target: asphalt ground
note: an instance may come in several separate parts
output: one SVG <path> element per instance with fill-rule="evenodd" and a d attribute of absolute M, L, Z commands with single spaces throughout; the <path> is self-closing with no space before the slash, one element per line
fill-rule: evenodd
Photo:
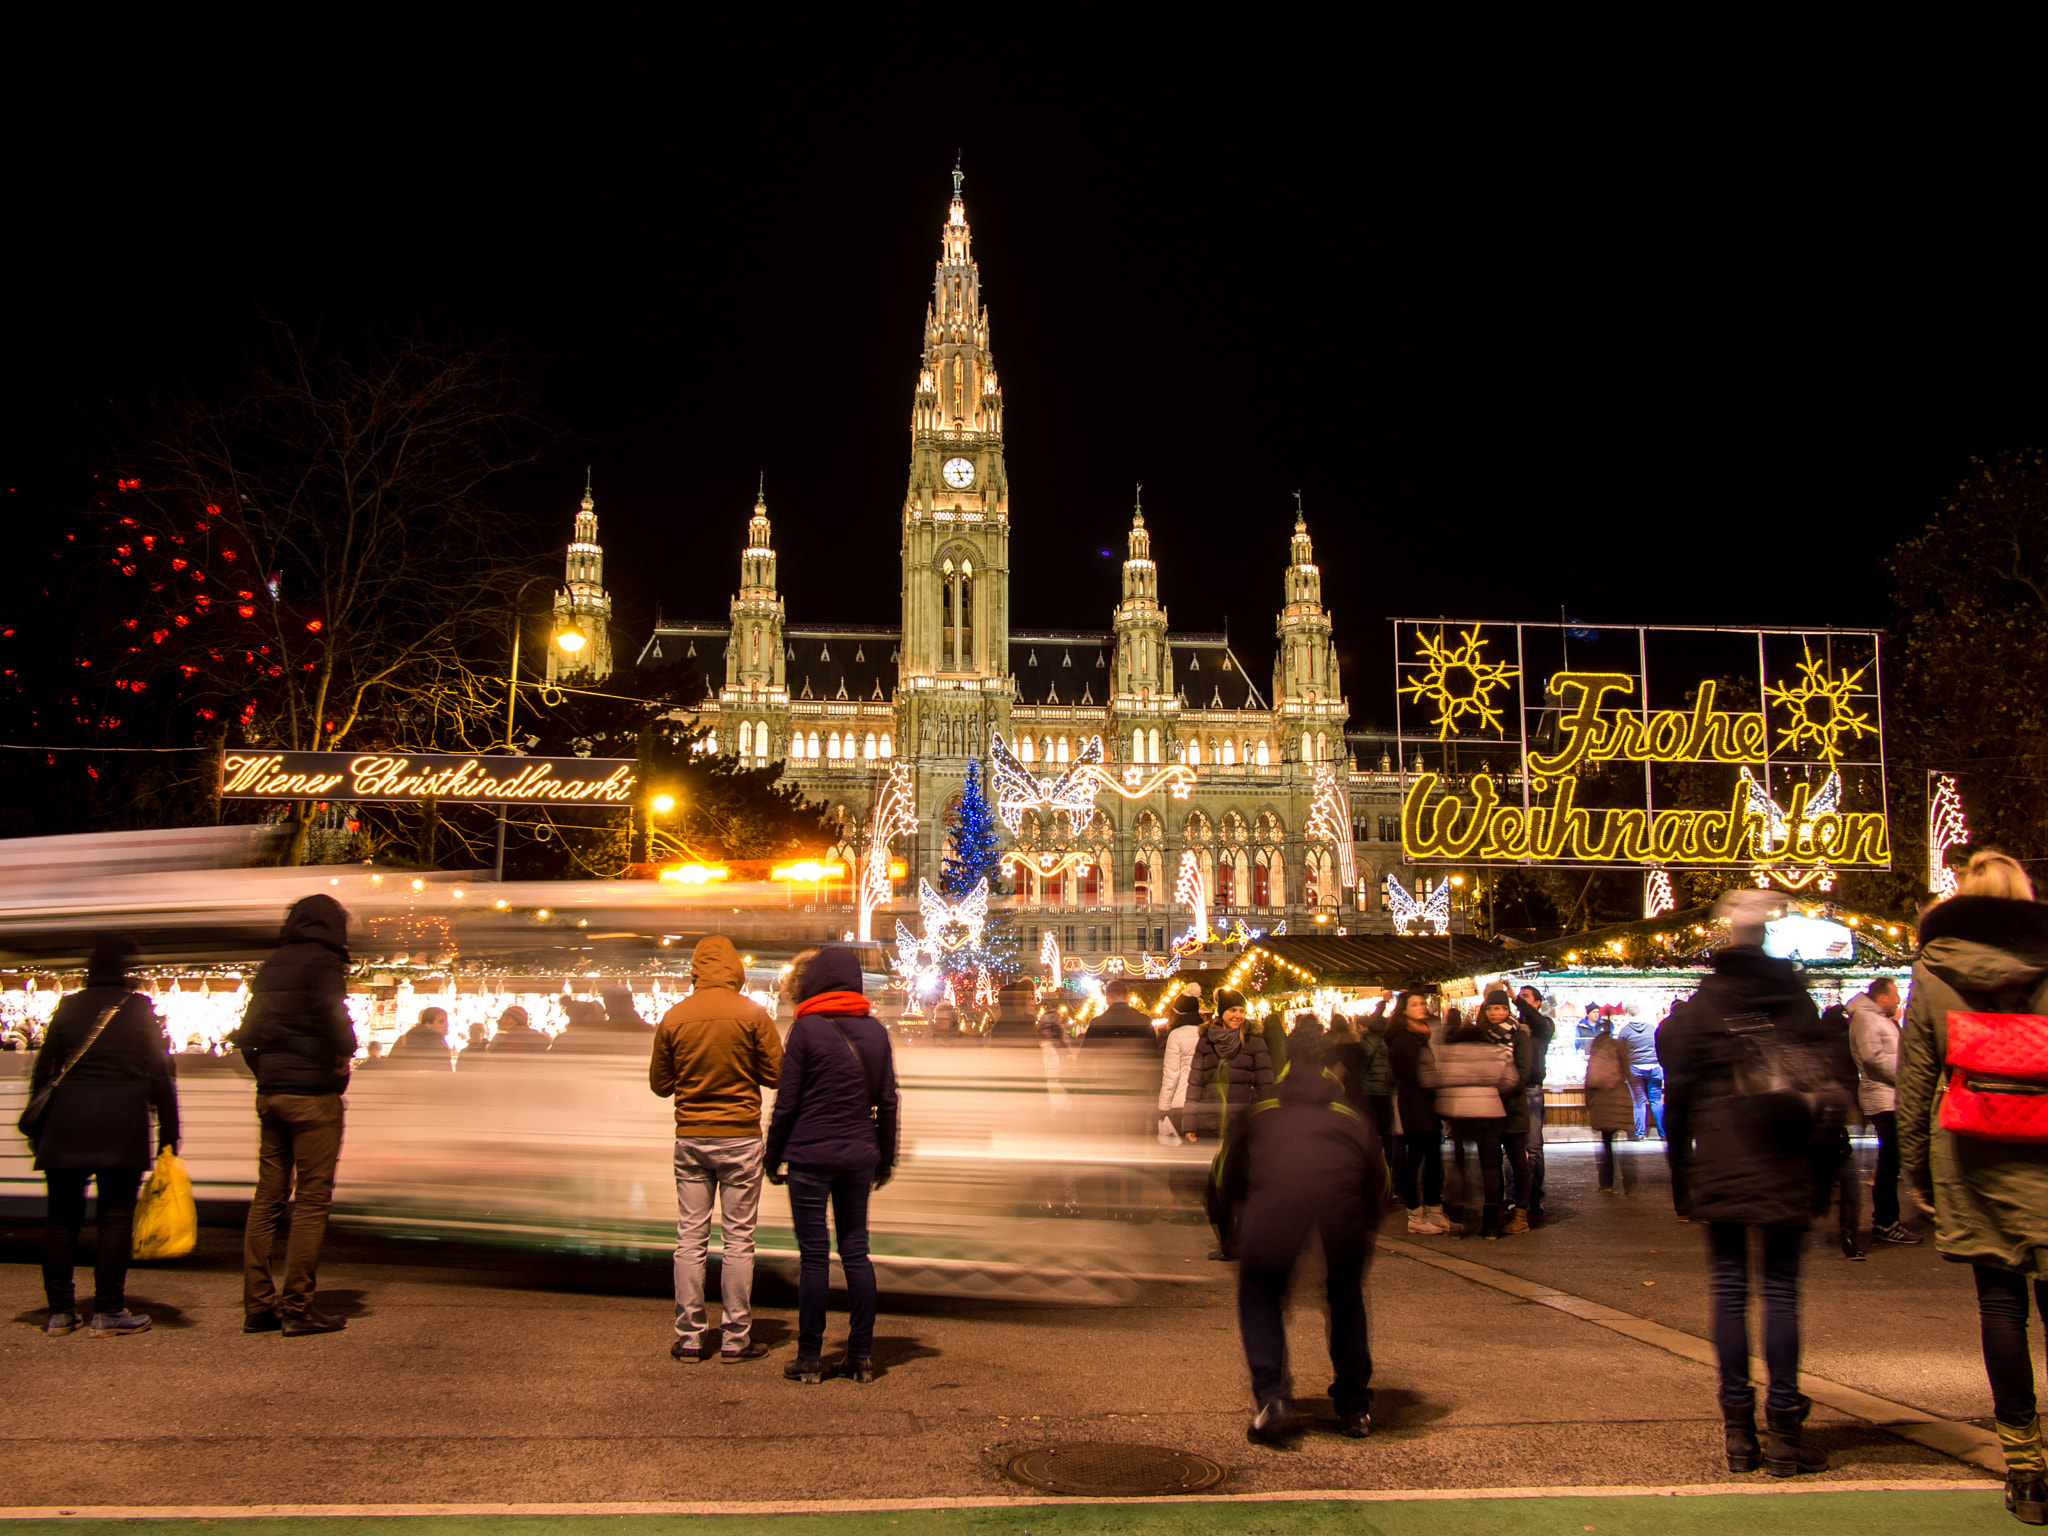
<path fill-rule="evenodd" d="M 757 1336 L 775 1347 L 761 1362 L 681 1364 L 671 1360 L 667 1265 L 333 1234 L 322 1272 L 322 1303 L 352 1316 L 347 1333 L 299 1340 L 239 1333 L 239 1233 L 208 1228 L 193 1256 L 135 1270 L 130 1303 L 158 1319 L 153 1332 L 119 1340 L 45 1338 L 33 1227 L 0 1229 L 0 1422 L 6 1510 L 81 1510 L 62 1524 L 109 1524 L 92 1511 L 478 1508 L 470 1524 L 507 1507 L 839 1505 L 867 1501 L 974 1502 L 956 1510 L 855 1508 L 775 1522 L 796 1530 L 1158 1530 L 1447 1531 L 1446 1500 L 1384 1500 L 1408 1491 L 1726 1489 L 1712 1371 L 1697 1358 L 1707 1322 L 1702 1232 L 1674 1219 L 1656 1148 L 1640 1149 L 1629 1194 L 1596 1194 L 1588 1146 L 1551 1147 L 1548 1224 L 1504 1242 L 1405 1237 L 1397 1214 L 1368 1282 L 1378 1397 L 1369 1441 L 1336 1436 L 1327 1401 L 1314 1259 L 1305 1263 L 1290 1329 L 1302 1406 L 1321 1421 L 1284 1450 L 1246 1444 L 1249 1388 L 1237 1342 L 1231 1269 L 1209 1261 L 1203 1228 L 1176 1228 L 1188 1282 L 1150 1285 L 1128 1304 L 1084 1308 L 884 1297 L 876 1383 L 787 1384 L 779 1368 L 793 1353 L 794 1295 L 773 1276 L 756 1287 Z M 1966 1450 L 1988 1415 L 1968 1273 L 1923 1248 L 1882 1248 L 1853 1265 L 1816 1241 L 1806 1267 L 1807 1368 L 1865 1410 L 1816 1409 L 1811 1430 L 1834 1464 L 1793 1494 L 1761 1473 L 1714 1497 L 1451 1500 L 1459 1530 L 1687 1531 L 1719 1509 L 1766 1511 L 1775 1530 L 1985 1529 L 2007 1520 L 1982 1468 L 1883 1426 L 1902 1412 Z M 1003 1476 L 1010 1457 L 1040 1444 L 1083 1440 L 1145 1443 L 1198 1453 L 1228 1469 L 1215 1495 L 1284 1501 L 1055 1506 Z M 734 1513 L 691 1529 L 758 1529 L 767 1515 Z M 1926 1493 L 1850 1490 L 1874 1484 L 1924 1486 Z"/>

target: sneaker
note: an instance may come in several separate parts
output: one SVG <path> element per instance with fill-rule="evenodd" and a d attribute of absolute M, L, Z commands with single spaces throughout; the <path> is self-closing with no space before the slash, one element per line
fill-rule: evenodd
<path fill-rule="evenodd" d="M 148 1317 L 124 1309 L 118 1313 L 94 1313 L 89 1324 L 91 1335 L 96 1338 L 105 1338 L 129 1335 L 149 1330 L 152 1325 Z"/>
<path fill-rule="evenodd" d="M 816 1385 L 824 1380 L 822 1360 L 818 1358 L 807 1359 L 799 1357 L 784 1366 L 784 1377 L 790 1381 Z"/>
<path fill-rule="evenodd" d="M 242 1328 L 243 1334 L 257 1334 L 277 1332 L 281 1331 L 281 1317 L 273 1307 L 245 1313 Z"/>
<path fill-rule="evenodd" d="M 1253 1443 L 1277 1445 L 1294 1435 L 1297 1426 L 1288 1404 L 1283 1400 L 1277 1398 L 1266 1401 L 1247 1429 L 1247 1439 Z"/>
<path fill-rule="evenodd" d="M 52 1311 L 47 1319 L 44 1330 L 48 1336 L 64 1336 L 76 1331 L 81 1325 L 81 1318 L 73 1311 Z"/>
<path fill-rule="evenodd" d="M 1424 1216 L 1432 1222 L 1444 1233 L 1449 1233 L 1457 1229 L 1458 1225 L 1449 1218 L 1441 1205 L 1424 1206 Z"/>
<path fill-rule="evenodd" d="M 1502 1235 L 1513 1235 L 1529 1232 L 1530 1224 L 1525 1213 L 1518 1208 L 1509 1212 L 1507 1219 L 1500 1229 Z"/>
<path fill-rule="evenodd" d="M 675 1360 L 694 1363 L 703 1361 L 709 1352 L 703 1346 L 687 1346 L 679 1339 L 672 1344 L 671 1355 Z"/>
<path fill-rule="evenodd" d="M 719 1357 L 722 1363 L 733 1363 L 761 1358 L 770 1352 L 769 1345 L 756 1341 L 751 1341 L 739 1349 L 721 1349 Z"/>
<path fill-rule="evenodd" d="M 1901 1245 L 1920 1245 L 1924 1240 L 1907 1229 L 1900 1223 L 1895 1222 L 1889 1225 L 1873 1227 L 1872 1236 L 1875 1241 Z"/>
<path fill-rule="evenodd" d="M 346 1318 L 309 1307 L 302 1313 L 282 1313 L 280 1320 L 280 1332 L 287 1337 L 294 1337 L 336 1333 L 346 1330 L 347 1324 Z"/>
<path fill-rule="evenodd" d="M 1367 1438 L 1371 1431 L 1371 1421 L 1368 1413 L 1362 1411 L 1339 1416 L 1339 1431 L 1348 1438 L 1359 1439 Z"/>

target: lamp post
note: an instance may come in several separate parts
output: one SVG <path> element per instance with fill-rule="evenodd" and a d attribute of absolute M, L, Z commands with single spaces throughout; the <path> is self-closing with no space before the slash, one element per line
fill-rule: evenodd
<path fill-rule="evenodd" d="M 548 575 L 530 577 L 516 592 L 511 608 L 511 640 L 503 750 L 508 753 L 514 751 L 514 733 L 522 632 L 522 606 L 525 595 L 535 583 L 553 580 Z M 498 814 L 495 844 L 494 881 L 503 883 L 507 819 L 505 806 L 501 803 Z M 552 638 L 563 651 L 574 655 L 587 641 L 579 630 L 570 626 Z"/>

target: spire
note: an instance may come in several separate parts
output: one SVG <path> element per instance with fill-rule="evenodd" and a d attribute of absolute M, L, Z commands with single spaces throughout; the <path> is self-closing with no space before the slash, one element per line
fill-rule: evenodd
<path fill-rule="evenodd" d="M 765 503 L 765 471 L 761 471 L 757 487 L 757 498 L 749 525 L 749 540 L 746 560 L 743 560 L 743 580 L 749 585 L 774 586 L 771 528 Z M 763 556 L 770 556 L 765 573 L 754 569 L 746 562 Z M 766 581 L 745 580 L 765 574 Z"/>
<path fill-rule="evenodd" d="M 571 674 L 601 681 L 611 670 L 610 633 L 612 601 L 603 584 L 603 552 L 599 542 L 593 488 L 593 469 L 586 465 L 586 484 L 574 522 L 572 541 L 568 544 L 564 586 L 556 591 L 554 606 L 557 629 L 573 629 L 585 637 L 585 647 L 572 655 L 550 645 L 546 665 L 549 682 Z"/>
<path fill-rule="evenodd" d="M 1295 529 L 1297 535 L 1305 535 L 1306 529 L 1301 492 L 1298 490 L 1293 493 L 1296 503 L 1297 515 Z"/>
<path fill-rule="evenodd" d="M 953 189 L 953 200 L 958 203 L 962 198 L 962 186 L 964 178 L 962 169 L 963 151 L 956 149 L 956 164 L 952 173 Z"/>
<path fill-rule="evenodd" d="M 1133 528 L 1141 528 L 1145 526 L 1142 508 L 1142 482 L 1136 484 Z"/>
<path fill-rule="evenodd" d="M 591 466 L 586 466 L 586 486 L 582 504 L 584 511 L 594 510 L 594 501 L 592 493 L 593 471 Z"/>

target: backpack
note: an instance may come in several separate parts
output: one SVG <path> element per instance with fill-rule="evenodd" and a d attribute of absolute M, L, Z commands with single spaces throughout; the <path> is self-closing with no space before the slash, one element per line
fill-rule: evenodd
<path fill-rule="evenodd" d="M 1764 1128 L 1780 1153 L 1790 1156 L 1808 1153 L 1839 1133 L 1847 1122 L 1848 1092 L 1837 1076 L 1828 1049 L 1780 1031 L 1765 1013 L 1728 1014 L 1723 1025 L 1733 1045 L 1732 1090 L 1735 1097 L 1745 1100 L 1755 1122 Z"/>
<path fill-rule="evenodd" d="M 2048 1143 L 2048 1016 L 2036 1014 L 1950 1011 L 1947 1017 L 1947 1085 L 1939 1107 L 1940 1126 L 1956 1135 L 1996 1142 L 2026 1144 Z"/>

